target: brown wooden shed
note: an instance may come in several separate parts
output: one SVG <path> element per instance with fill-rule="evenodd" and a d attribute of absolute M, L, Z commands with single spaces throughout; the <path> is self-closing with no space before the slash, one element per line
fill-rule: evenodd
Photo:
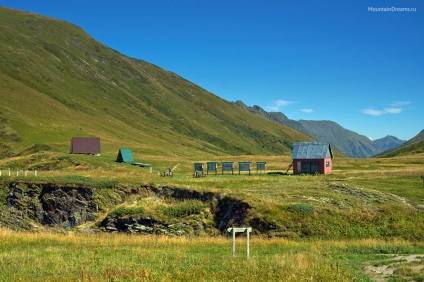
<path fill-rule="evenodd" d="M 73 154 L 85 154 L 100 155 L 100 138 L 96 137 L 73 137 L 71 140 L 71 144 L 70 153 Z"/>

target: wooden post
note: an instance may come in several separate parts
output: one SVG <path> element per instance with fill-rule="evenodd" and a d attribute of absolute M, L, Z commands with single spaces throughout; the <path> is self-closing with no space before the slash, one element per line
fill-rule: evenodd
<path fill-rule="evenodd" d="M 37 170 L 34 170 L 34 176 L 37 176 Z"/>
<path fill-rule="evenodd" d="M 235 255 L 235 228 L 232 228 L 232 254 L 234 258 Z"/>
<path fill-rule="evenodd" d="M 247 255 L 247 259 L 249 259 L 250 255 L 250 233 L 251 232 L 247 231 L 247 244 L 246 249 Z"/>

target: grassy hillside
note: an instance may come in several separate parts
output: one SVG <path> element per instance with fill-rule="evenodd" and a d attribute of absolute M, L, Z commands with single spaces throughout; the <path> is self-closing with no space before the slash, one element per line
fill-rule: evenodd
<path fill-rule="evenodd" d="M 101 136 L 103 152 L 114 152 L 120 147 L 127 147 L 157 155 L 196 155 L 200 153 L 213 155 L 228 154 L 290 154 L 292 143 L 296 141 L 307 141 L 312 139 L 290 128 L 253 115 L 210 93 L 175 74 L 143 61 L 127 57 L 94 40 L 80 28 L 60 20 L 4 8 L 0 8 L 0 116 L 2 122 L 0 129 L 0 152 L 2 156 L 12 155 L 34 144 L 46 144 L 56 151 L 68 152 L 70 139 L 74 136 Z"/>

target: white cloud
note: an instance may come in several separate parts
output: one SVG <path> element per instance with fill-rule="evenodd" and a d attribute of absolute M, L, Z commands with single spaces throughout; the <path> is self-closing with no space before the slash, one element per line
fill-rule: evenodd
<path fill-rule="evenodd" d="M 306 109 L 301 109 L 302 112 L 307 113 L 312 113 L 313 111 L 313 109 L 312 109 L 304 108 Z"/>
<path fill-rule="evenodd" d="M 400 107 L 405 106 L 411 104 L 411 102 L 407 101 L 393 101 L 388 105 L 391 107 Z"/>
<path fill-rule="evenodd" d="M 404 110 L 401 108 L 386 108 L 384 109 L 385 113 L 393 114 L 397 114 L 402 112 Z"/>
<path fill-rule="evenodd" d="M 281 100 L 281 99 L 274 102 L 274 105 L 264 107 L 269 111 L 273 111 L 274 112 L 279 111 L 281 107 L 289 106 L 290 105 L 295 103 L 297 102 L 291 101 Z"/>
<path fill-rule="evenodd" d="M 363 113 L 369 115 L 375 116 L 379 116 L 385 113 L 383 112 L 385 111 L 370 109 L 369 109 L 362 110 Z"/>
<path fill-rule="evenodd" d="M 295 102 L 283 100 L 277 100 L 275 103 L 276 105 L 280 107 L 283 106 L 287 106 L 294 103 Z"/>
<path fill-rule="evenodd" d="M 402 112 L 404 110 L 401 108 L 385 108 L 382 110 L 377 110 L 370 108 L 362 110 L 363 113 L 369 115 L 376 116 L 380 116 L 386 114 L 398 114 Z"/>

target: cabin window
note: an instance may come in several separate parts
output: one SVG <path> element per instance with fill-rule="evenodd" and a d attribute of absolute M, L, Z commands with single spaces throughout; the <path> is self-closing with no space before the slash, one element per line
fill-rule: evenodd
<path fill-rule="evenodd" d="M 327 168 L 330 167 L 330 161 L 326 161 L 326 166 Z"/>

